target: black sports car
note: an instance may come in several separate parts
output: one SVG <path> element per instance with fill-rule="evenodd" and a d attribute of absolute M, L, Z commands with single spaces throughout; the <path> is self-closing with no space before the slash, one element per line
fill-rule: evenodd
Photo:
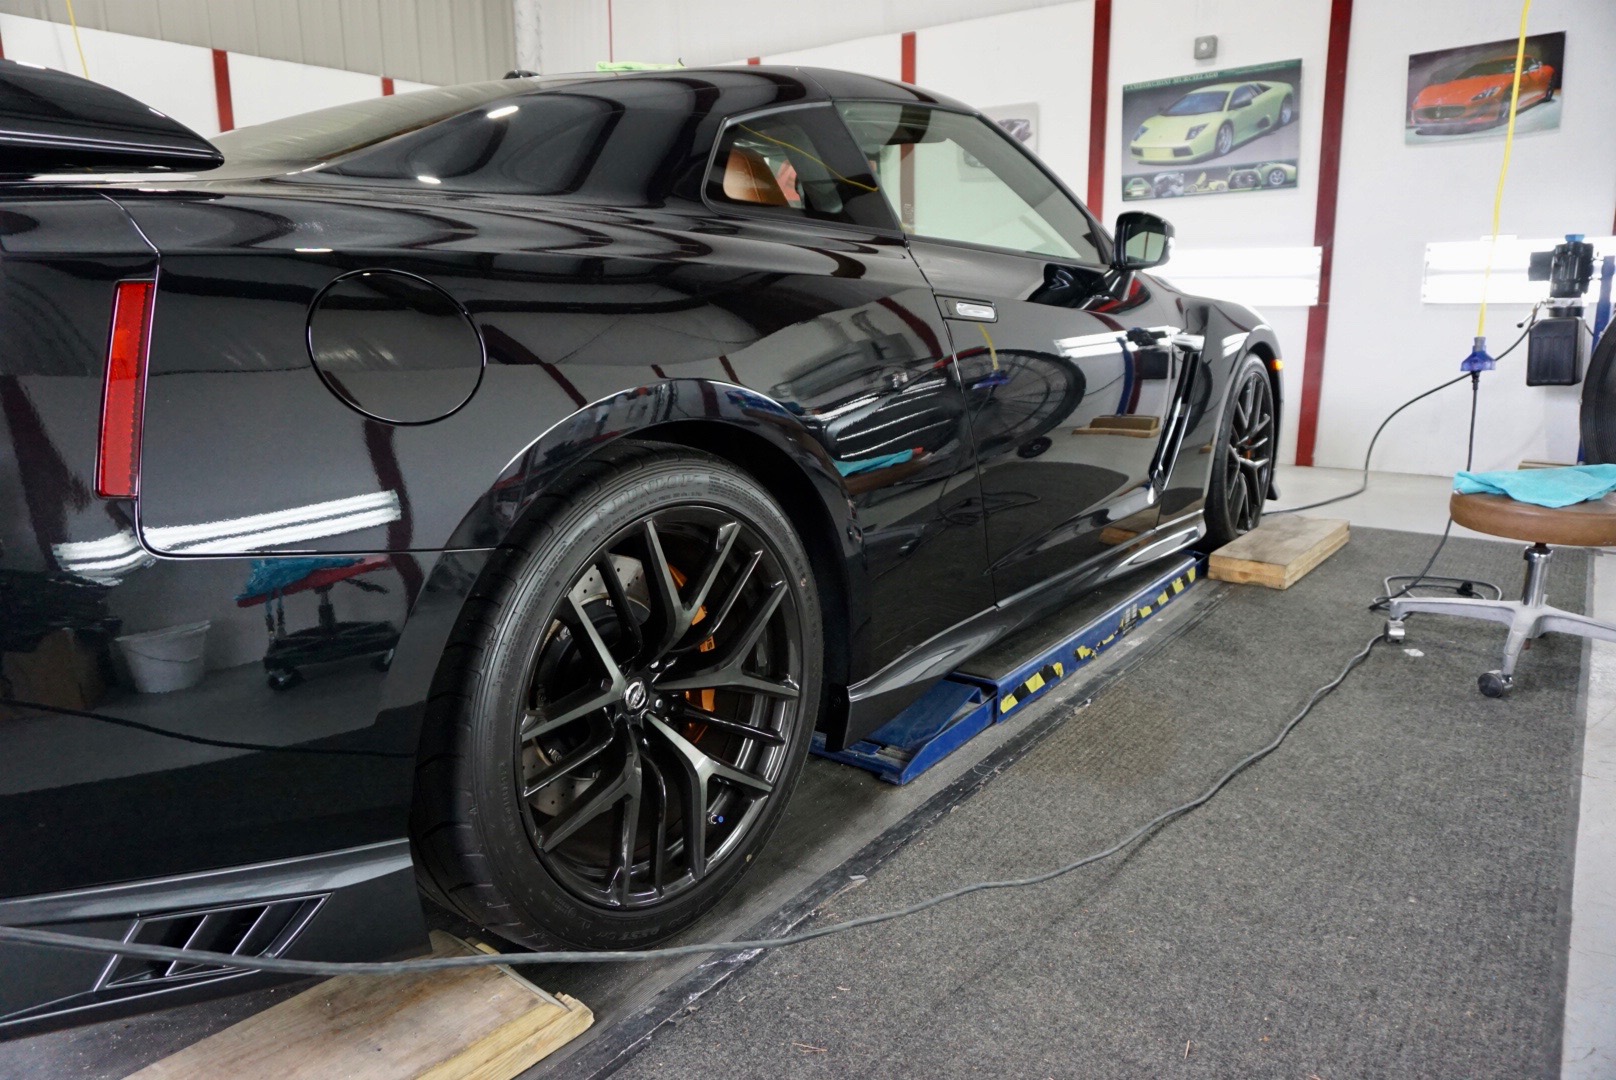
<path fill-rule="evenodd" d="M 517 943 L 622 946 L 657 941 L 699 917 L 739 876 L 777 823 L 816 728 L 835 749 L 872 731 L 967 656 L 1106 580 L 1205 539 L 1218 544 L 1255 525 L 1269 491 L 1279 403 L 1277 341 L 1255 313 L 1182 293 L 1144 271 L 1167 259 L 1172 229 L 1151 214 L 1124 213 L 1114 239 L 1017 140 L 971 108 L 912 87 L 841 72 L 759 67 L 496 81 L 362 102 L 205 140 L 120 94 L 59 73 L 0 63 L 0 610 L 0 923 L 250 955 L 362 960 L 425 949 L 420 893 Z M 0 946 L 0 1032 L 19 1032 L 248 987 L 260 979 L 226 967 L 145 961 Z"/>

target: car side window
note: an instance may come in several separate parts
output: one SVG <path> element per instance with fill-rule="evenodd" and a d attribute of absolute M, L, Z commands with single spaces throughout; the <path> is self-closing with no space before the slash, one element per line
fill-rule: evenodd
<path fill-rule="evenodd" d="M 1246 85 L 1237 89 L 1232 96 L 1230 103 L 1230 108 L 1240 108 L 1250 105 L 1258 95 L 1257 87 Z"/>
<path fill-rule="evenodd" d="M 978 117 L 925 106 L 877 102 L 846 102 L 837 106 L 906 233 L 919 237 L 969 243 L 1097 265 L 1103 264 L 1094 221 L 999 127 Z"/>
<path fill-rule="evenodd" d="M 859 156 L 831 107 L 790 108 L 775 113 L 742 117 L 729 121 L 721 134 L 706 183 L 707 199 L 715 205 L 724 204 L 782 216 L 832 221 L 890 229 L 895 224 L 878 194 L 877 183 L 866 161 Z"/>

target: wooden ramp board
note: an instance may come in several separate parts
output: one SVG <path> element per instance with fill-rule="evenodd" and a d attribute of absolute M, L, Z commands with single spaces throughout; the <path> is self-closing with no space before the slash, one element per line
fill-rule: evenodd
<path fill-rule="evenodd" d="M 482 967 L 421 974 L 374 976 L 347 975 L 333 978 L 213 1035 L 134 1074 L 138 1080 L 192 1080 L 215 1077 L 236 1080 L 394 1080 L 402 1078 L 509 1080 L 572 1040 L 594 1022 L 591 1010 L 568 996 L 553 997 L 503 967 Z M 432 932 L 433 956 L 465 955 L 481 951 L 449 934 Z"/>
<path fill-rule="evenodd" d="M 1284 514 L 1265 518 L 1258 528 L 1214 552 L 1209 559 L 1209 576 L 1217 580 L 1261 585 L 1278 590 L 1287 589 L 1348 542 L 1349 528 L 1347 520 L 1305 517 L 1293 514 Z"/>

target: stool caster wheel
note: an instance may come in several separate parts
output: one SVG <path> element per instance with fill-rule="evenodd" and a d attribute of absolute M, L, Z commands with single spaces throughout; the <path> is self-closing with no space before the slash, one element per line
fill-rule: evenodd
<path fill-rule="evenodd" d="M 270 688 L 278 692 L 287 690 L 303 682 L 303 675 L 295 669 L 278 669 L 269 673 L 266 680 Z"/>
<path fill-rule="evenodd" d="M 1401 643 L 1406 637 L 1406 631 L 1402 620 L 1387 620 L 1384 632 L 1384 641 L 1393 644 Z"/>
<path fill-rule="evenodd" d="M 1503 698 L 1513 689 L 1513 679 L 1511 675 L 1504 674 L 1500 671 L 1489 671 L 1478 677 L 1478 685 L 1482 694 L 1490 698 Z"/>

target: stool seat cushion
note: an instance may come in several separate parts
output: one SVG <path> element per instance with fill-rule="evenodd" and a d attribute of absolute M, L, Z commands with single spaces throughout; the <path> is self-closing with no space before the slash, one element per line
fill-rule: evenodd
<path fill-rule="evenodd" d="M 1492 494 L 1464 494 L 1455 492 L 1450 499 L 1450 513 L 1456 523 L 1479 532 L 1528 542 L 1562 546 L 1597 547 L 1616 546 L 1616 495 L 1608 495 L 1602 499 L 1559 508 L 1548 508 Z"/>

